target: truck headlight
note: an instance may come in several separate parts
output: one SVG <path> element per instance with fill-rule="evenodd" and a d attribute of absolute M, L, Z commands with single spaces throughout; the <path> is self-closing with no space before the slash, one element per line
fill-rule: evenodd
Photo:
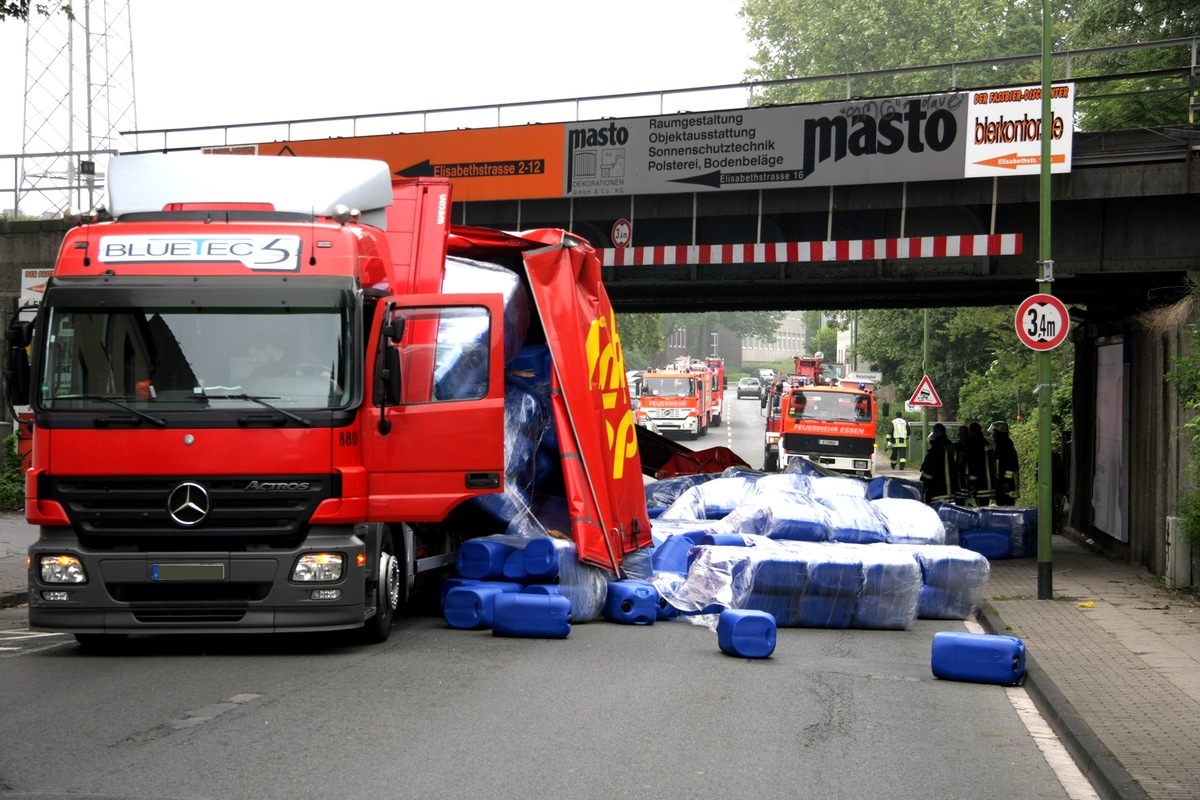
<path fill-rule="evenodd" d="M 344 556 L 339 553 L 307 553 L 299 556 L 292 573 L 291 580 L 297 582 L 330 582 L 340 580 L 342 575 L 344 560 Z"/>
<path fill-rule="evenodd" d="M 80 560 L 75 556 L 60 554 L 61 555 L 40 556 L 38 561 L 40 578 L 44 583 L 69 583 L 80 584 L 87 583 L 88 579 L 84 568 Z"/>

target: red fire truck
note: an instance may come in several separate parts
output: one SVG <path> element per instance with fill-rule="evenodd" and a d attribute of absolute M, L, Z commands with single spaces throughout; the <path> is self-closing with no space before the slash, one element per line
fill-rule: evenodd
<path fill-rule="evenodd" d="M 800 385 L 783 391 L 780 406 L 780 431 L 778 443 L 779 470 L 786 470 L 789 460 L 802 456 L 829 469 L 845 474 L 873 478 L 877 411 L 874 395 L 859 388 Z"/>
<path fill-rule="evenodd" d="M 113 158 L 108 172 L 112 221 L 80 225 L 67 233 L 35 320 L 15 322 L 8 336 L 9 401 L 32 406 L 32 464 L 26 474 L 26 519 L 41 531 L 29 554 L 29 618 L 32 629 L 70 631 L 86 645 L 133 633 L 319 631 L 358 628 L 368 642 L 387 639 L 394 615 L 419 586 L 453 565 L 459 540 L 505 529 L 478 502 L 513 490 L 505 438 L 528 432 L 508 415 L 505 363 L 529 351 L 545 353 L 547 416 L 557 440 L 556 488 L 566 497 L 579 560 L 620 574 L 623 554 L 650 543 L 634 425 L 615 320 L 592 247 L 562 230 L 504 232 L 450 226 L 451 184 L 442 178 L 393 181 L 383 161 L 145 153 Z"/>
<path fill-rule="evenodd" d="M 712 373 L 702 361 L 679 358 L 669 368 L 645 371 L 642 376 L 639 414 L 652 421 L 655 430 L 661 433 L 682 433 L 693 439 L 706 435 L 713 421 L 712 398 Z"/>
<path fill-rule="evenodd" d="M 711 375 L 711 417 L 712 425 L 716 427 L 722 425 L 724 392 L 727 387 L 724 359 L 717 357 L 707 357 L 704 362 Z"/>

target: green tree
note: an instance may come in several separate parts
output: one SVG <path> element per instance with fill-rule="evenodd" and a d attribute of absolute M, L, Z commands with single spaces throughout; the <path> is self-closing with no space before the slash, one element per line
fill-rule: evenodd
<path fill-rule="evenodd" d="M 643 314 L 616 314 L 617 326 L 627 370 L 641 369 L 651 365 L 651 360 L 663 350 L 664 340 L 661 314 Z"/>
<path fill-rule="evenodd" d="M 1188 119 L 1188 75 L 1162 74 L 1162 70 L 1187 68 L 1192 62 L 1191 46 L 1186 44 L 1176 47 L 1124 52 L 1119 51 L 1072 58 L 1072 75 L 1141 74 L 1137 77 L 1099 84 L 1078 84 L 1077 99 L 1094 98 L 1081 103 L 1080 128 L 1089 131 L 1180 124 Z M 1065 46 L 1071 49 L 1083 49 L 1200 36 L 1200 8 L 1194 0 L 1159 0 L 1153 3 L 1132 3 L 1127 0 L 1091 0 L 1073 5 Z"/>
<path fill-rule="evenodd" d="M 31 2 L 31 0 L 0 0 L 0 22 L 10 18 L 16 19 L 27 20 L 31 12 L 43 16 L 49 16 L 54 13 L 64 13 L 69 19 L 74 20 L 73 10 L 70 5 L 42 2 Z"/>
<path fill-rule="evenodd" d="M 856 3 L 829 3 L 818 0 L 745 0 L 739 15 L 746 20 L 748 35 L 756 50 L 753 59 L 756 66 L 746 73 L 751 80 L 774 80 L 844 74 L 1039 53 L 1041 48 L 1041 4 L 1036 0 L 979 0 L 973 4 L 952 0 L 866 0 Z M 943 91 L 951 84 L 949 71 L 944 75 L 929 72 L 855 79 L 850 89 L 854 96 L 875 96 Z M 847 97 L 846 78 L 840 77 L 827 82 L 772 86 L 764 89 L 758 99 L 764 103 L 794 103 Z M 976 69 L 975 74 L 957 73 L 957 85 L 992 85 L 1037 79 L 1037 64 Z"/>

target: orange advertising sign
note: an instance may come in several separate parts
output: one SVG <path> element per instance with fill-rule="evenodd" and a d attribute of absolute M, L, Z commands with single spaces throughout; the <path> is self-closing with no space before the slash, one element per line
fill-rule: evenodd
<path fill-rule="evenodd" d="M 341 157 L 374 159 L 386 162 L 396 177 L 446 177 L 453 181 L 455 201 L 467 201 L 557 198 L 563 195 L 563 161 L 565 129 L 560 123 L 513 128 L 479 129 L 266 143 L 257 146 L 262 155 Z"/>

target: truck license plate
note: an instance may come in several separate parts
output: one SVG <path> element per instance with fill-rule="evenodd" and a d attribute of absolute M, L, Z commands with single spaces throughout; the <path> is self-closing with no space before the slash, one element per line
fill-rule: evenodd
<path fill-rule="evenodd" d="M 824 446 L 836 446 L 839 444 L 838 440 L 832 439 L 818 439 L 818 444 Z"/>
<path fill-rule="evenodd" d="M 153 564 L 151 579 L 155 581 L 219 581 L 225 579 L 225 565 L 221 563 L 171 563 L 167 564 Z"/>

